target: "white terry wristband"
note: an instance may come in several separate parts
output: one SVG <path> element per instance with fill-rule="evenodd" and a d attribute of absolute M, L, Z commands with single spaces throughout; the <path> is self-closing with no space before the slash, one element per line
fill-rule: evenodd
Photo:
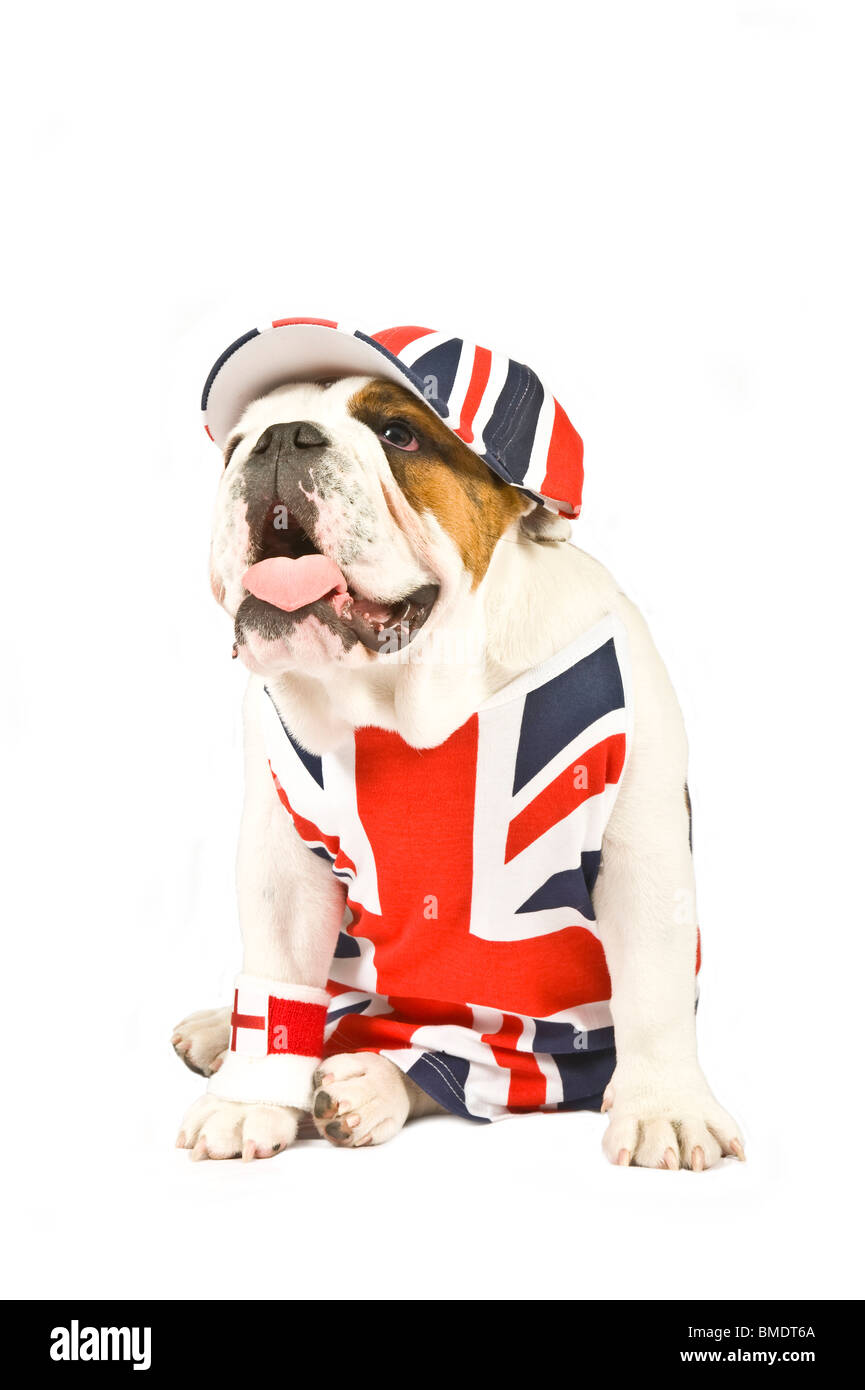
<path fill-rule="evenodd" d="M 312 1076 L 321 1058 L 326 1015 L 331 996 L 324 990 L 298 984 L 289 984 L 242 974 L 237 978 L 231 1020 L 230 1048 L 219 1070 L 209 1080 L 208 1091 L 219 1098 L 250 1103 L 275 1104 L 308 1109 L 311 1103 Z"/>

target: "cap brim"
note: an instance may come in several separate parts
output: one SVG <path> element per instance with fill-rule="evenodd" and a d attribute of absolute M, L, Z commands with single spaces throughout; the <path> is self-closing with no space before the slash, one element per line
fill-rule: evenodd
<path fill-rule="evenodd" d="M 355 336 L 353 331 L 313 324 L 294 323 L 253 330 L 236 341 L 214 365 L 204 389 L 202 408 L 205 425 L 210 436 L 221 448 L 249 404 L 279 386 L 296 380 L 314 380 L 336 376 L 367 375 L 397 381 L 421 396 L 410 378 L 391 358 L 369 341 Z"/>

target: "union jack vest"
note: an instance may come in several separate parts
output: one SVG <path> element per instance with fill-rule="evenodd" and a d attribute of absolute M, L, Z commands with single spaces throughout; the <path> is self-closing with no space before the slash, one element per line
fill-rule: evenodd
<path fill-rule="evenodd" d="M 318 757 L 303 749 L 285 725 L 265 685 L 260 688 L 260 719 L 276 793 L 310 851 L 325 860 L 346 889 L 346 912 L 328 979 L 324 1055 L 361 1050 L 381 1052 L 450 1112 L 485 1123 L 524 1110 L 598 1109 L 615 1063 L 609 976 L 592 906 L 603 837 L 627 760 L 632 734 L 632 692 L 626 632 L 620 620 L 610 615 L 558 653 L 501 689 L 439 746 L 418 751 L 393 732 L 362 727 L 338 750 Z"/>

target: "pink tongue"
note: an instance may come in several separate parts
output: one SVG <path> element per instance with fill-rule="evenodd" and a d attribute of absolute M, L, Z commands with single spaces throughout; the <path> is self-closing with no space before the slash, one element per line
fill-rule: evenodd
<path fill-rule="evenodd" d="M 316 554 L 293 559 L 286 557 L 272 557 L 253 565 L 245 572 L 242 582 L 249 593 L 287 612 L 292 612 L 336 591 L 334 595 L 334 604 L 338 613 L 348 600 L 346 580 L 337 566 L 325 556 Z"/>

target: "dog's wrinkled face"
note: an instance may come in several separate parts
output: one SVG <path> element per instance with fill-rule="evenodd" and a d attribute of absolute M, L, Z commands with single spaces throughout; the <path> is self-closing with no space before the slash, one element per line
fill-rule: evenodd
<path fill-rule="evenodd" d="M 248 407 L 225 446 L 225 469 L 218 496 L 211 559 L 211 584 L 216 597 L 234 618 L 238 653 L 250 669 L 264 676 L 338 661 L 357 666 L 394 657 L 423 632 L 445 621 L 460 600 L 471 600 L 487 570 L 496 545 L 512 524 L 534 507 L 528 498 L 502 482 L 408 389 L 386 381 L 358 377 L 327 383 L 300 383 L 279 388 Z"/>

